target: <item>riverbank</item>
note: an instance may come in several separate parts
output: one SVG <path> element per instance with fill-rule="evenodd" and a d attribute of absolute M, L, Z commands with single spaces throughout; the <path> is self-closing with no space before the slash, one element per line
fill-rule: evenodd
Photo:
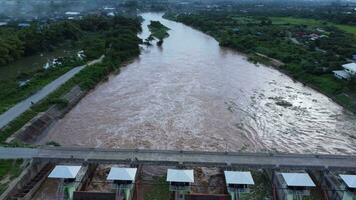
<path fill-rule="evenodd" d="M 300 82 L 304 85 L 309 87 L 323 94 L 331 99 L 335 102 L 337 103 L 345 109 L 352 112 L 352 113 L 356 114 L 356 107 L 355 109 L 356 101 L 356 96 L 350 98 L 348 94 L 342 93 L 335 95 L 331 94 L 326 91 L 322 90 L 323 89 L 319 86 L 309 82 L 304 79 L 296 79 L 294 75 L 287 70 L 283 68 L 283 63 L 277 60 L 258 53 L 253 53 L 255 54 L 245 54 L 246 57 L 250 60 L 255 63 L 259 63 L 274 67 L 274 68 L 283 73 L 287 75 L 294 80 Z M 331 75 L 328 77 L 331 79 L 336 79 Z"/>
<path fill-rule="evenodd" d="M 24 74 L 25 77 L 22 82 L 20 82 L 14 78 L 10 80 L 0 81 L 0 114 L 3 114 L 17 104 L 22 101 L 39 92 L 44 87 L 51 82 L 67 73 L 68 73 L 76 67 L 80 66 L 85 64 L 85 61 L 75 56 L 65 57 L 57 59 L 61 62 L 47 69 L 42 68 L 42 69 L 29 73 Z M 0 122 L 0 128 L 2 127 Z"/>
<path fill-rule="evenodd" d="M 330 56 L 324 52 L 311 50 L 306 47 L 310 42 L 301 40 L 306 43 L 302 45 L 291 43 L 288 38 L 284 37 L 286 31 L 290 36 L 296 27 L 284 24 L 269 24 L 268 18 L 240 17 L 232 17 L 221 14 L 216 14 L 216 17 L 204 14 L 196 14 L 194 15 L 166 15 L 167 18 L 184 23 L 212 36 L 218 41 L 221 46 L 228 47 L 244 53 L 248 56 L 249 60 L 253 62 L 260 62 L 272 66 L 296 80 L 324 94 L 343 107 L 351 112 L 356 113 L 356 89 L 352 81 L 348 82 L 334 78 L 332 71 L 340 68 L 342 64 L 346 62 L 347 57 L 337 56 Z M 335 30 L 332 34 L 336 35 L 340 38 L 333 42 L 346 48 L 343 43 L 353 37 Z M 336 51 L 331 44 L 329 37 L 325 36 L 322 45 L 324 50 Z M 307 27 L 303 31 L 312 33 L 315 30 L 323 30 L 317 27 Z M 226 23 L 220 23 L 217 19 L 223 20 Z M 335 52 L 331 55 L 336 55 L 341 52 Z"/>
<path fill-rule="evenodd" d="M 112 35 L 103 41 L 108 44 L 106 48 L 102 50 L 106 56 L 101 64 L 94 64 L 86 67 L 45 98 L 38 103 L 31 106 L 31 108 L 11 122 L 0 131 L 0 143 L 7 145 L 5 142 L 7 138 L 18 130 L 39 113 L 47 110 L 52 105 L 57 104 L 65 107 L 67 104 L 61 97 L 64 95 L 74 87 L 78 85 L 85 92 L 94 88 L 96 84 L 105 79 L 110 73 L 119 69 L 123 62 L 127 61 L 134 57 L 138 56 L 140 52 L 139 47 L 141 41 L 137 36 L 137 34 L 140 30 L 140 25 L 137 19 L 122 18 L 118 17 L 121 19 L 116 21 L 114 20 L 110 21 L 112 25 L 108 24 L 108 26 L 117 28 L 115 29 L 103 34 L 108 34 L 113 31 Z"/>
<path fill-rule="evenodd" d="M 114 41 L 118 36 L 122 37 L 126 34 L 124 30 L 115 31 L 115 27 L 124 28 L 133 24 L 138 28 L 137 22 L 131 22 L 130 20 L 120 20 L 124 17 L 111 17 L 91 15 L 75 20 L 64 20 L 53 22 L 34 22 L 28 27 L 24 28 L 20 28 L 16 26 L 10 25 L 0 27 L 0 36 L 6 40 L 0 40 L 0 45 L 5 53 L 0 55 L 0 68 L 1 76 L 7 76 L 7 78 L 0 79 L 0 114 L 6 111 L 19 102 L 36 93 L 43 87 L 75 67 L 83 65 L 88 61 L 96 59 L 107 52 L 109 43 L 120 43 L 124 41 Z M 72 49 L 67 51 L 68 55 L 64 52 L 53 53 L 61 49 Z M 11 41 L 15 41 L 16 45 L 12 45 Z M 53 58 L 51 57 L 55 55 L 59 55 Z M 128 24 L 123 24 L 128 21 Z"/>
<path fill-rule="evenodd" d="M 75 67 L 46 85 L 34 94 L 20 102 L 15 105 L 5 112 L 1 114 L 0 115 L 0 129 L 7 125 L 11 121 L 16 118 L 23 113 L 28 109 L 34 104 L 40 101 L 48 95 L 54 91 L 63 84 L 78 73 L 84 68 L 88 66 L 102 62 L 105 56 L 101 56 L 101 57 L 95 60 L 89 62 L 85 65 Z"/>
<path fill-rule="evenodd" d="M 140 37 L 147 38 L 150 34 L 147 25 L 152 21 L 159 21 L 171 30 L 162 47 L 154 45 L 144 48 L 139 58 L 124 68 L 119 76 L 111 76 L 108 81 L 100 85 L 86 96 L 69 112 L 54 124 L 38 144 L 44 144 L 53 140 L 62 146 L 77 146 L 109 148 L 167 149 L 178 150 L 245 151 L 270 151 L 304 153 L 351 153 L 355 151 L 355 141 L 352 137 L 356 118 L 324 95 L 293 80 L 279 71 L 264 65 L 255 65 L 239 53 L 227 48 L 222 48 L 214 38 L 181 23 L 163 19 L 159 13 L 148 13 L 142 15 L 144 19 L 142 27 L 143 31 Z M 291 103 L 287 106 L 283 105 L 284 100 Z"/>

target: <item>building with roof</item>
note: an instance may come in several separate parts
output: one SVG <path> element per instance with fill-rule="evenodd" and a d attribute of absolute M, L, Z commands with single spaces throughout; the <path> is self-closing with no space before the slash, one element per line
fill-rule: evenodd
<path fill-rule="evenodd" d="M 324 191 L 328 198 L 334 200 L 356 200 L 356 175 L 349 174 L 348 172 L 329 171 L 325 171 L 317 173 L 313 173 L 314 178 L 315 176 L 318 182 L 319 182 L 321 187 Z"/>
<path fill-rule="evenodd" d="M 81 167 L 82 166 L 75 166 L 61 165 L 57 165 L 52 171 L 49 175 L 48 178 L 66 179 L 75 179 L 75 178 L 79 171 Z"/>
<path fill-rule="evenodd" d="M 58 179 L 59 181 L 59 185 L 57 189 L 57 198 L 60 199 L 69 199 L 69 200 L 73 199 L 73 195 L 74 191 L 76 191 L 78 185 L 74 182 L 79 173 L 81 169 L 81 166 L 60 165 L 56 165 L 55 167 L 48 176 L 48 178 L 53 179 Z"/>
<path fill-rule="evenodd" d="M 310 190 L 316 186 L 312 179 L 311 178 L 308 173 L 303 172 L 291 173 L 284 173 L 276 172 L 275 175 L 273 183 L 277 189 L 277 193 L 278 197 L 279 200 L 296 200 L 303 199 L 304 196 L 310 196 Z"/>
<path fill-rule="evenodd" d="M 116 194 L 116 199 L 132 200 L 133 196 L 134 188 L 134 183 L 136 179 L 137 169 L 138 168 L 126 168 L 112 167 L 108 175 L 107 180 L 113 182 L 113 189 Z"/>
<path fill-rule="evenodd" d="M 166 181 L 169 182 L 170 187 L 169 188 L 170 191 L 174 193 L 174 196 L 176 200 L 182 200 L 184 199 L 186 194 L 188 194 L 191 190 L 190 184 L 194 183 L 194 174 L 193 170 L 173 169 L 168 169 L 167 172 L 167 177 Z"/>
<path fill-rule="evenodd" d="M 80 15 L 80 12 L 71 11 L 67 11 L 66 13 L 65 11 L 65 15 L 70 16 L 76 16 Z"/>
<path fill-rule="evenodd" d="M 68 20 L 79 19 L 81 18 L 81 14 L 80 12 L 72 11 L 67 11 L 66 13 L 65 11 L 65 16 L 66 16 Z"/>
<path fill-rule="evenodd" d="M 22 28 L 26 28 L 31 26 L 30 23 L 18 23 L 18 27 Z"/>
<path fill-rule="evenodd" d="M 342 65 L 342 66 L 346 72 L 347 72 L 352 75 L 356 75 L 356 63 L 350 63 L 346 64 Z"/>
<path fill-rule="evenodd" d="M 246 195 L 250 192 L 249 187 L 249 186 L 254 185 L 254 181 L 252 177 L 251 172 L 247 171 L 224 171 L 225 178 L 228 192 L 231 196 L 231 200 L 241 200 L 246 199 Z"/>
<path fill-rule="evenodd" d="M 349 64 L 345 64 L 341 66 L 345 69 L 343 70 L 339 70 L 333 71 L 335 77 L 337 77 L 339 79 L 350 80 L 352 76 L 356 76 L 356 63 L 347 63 Z"/>
<path fill-rule="evenodd" d="M 356 175 L 346 174 L 339 174 L 339 176 L 342 180 L 343 182 L 342 187 L 343 185 L 342 189 L 344 189 L 342 197 L 342 200 L 356 200 Z"/>

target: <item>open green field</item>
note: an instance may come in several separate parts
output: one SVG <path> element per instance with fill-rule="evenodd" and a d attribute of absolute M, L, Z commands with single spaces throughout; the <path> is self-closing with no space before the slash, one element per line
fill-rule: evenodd
<path fill-rule="evenodd" d="M 288 24 L 297 25 L 302 24 L 300 25 L 316 26 L 322 24 L 322 21 L 317 20 L 313 19 L 298 18 L 288 17 L 271 17 L 272 23 L 275 24 Z"/>
<path fill-rule="evenodd" d="M 302 18 L 284 17 L 271 17 L 273 24 L 283 24 L 302 25 L 314 26 L 325 25 L 332 25 L 344 31 L 355 35 L 356 37 L 356 26 L 347 25 L 339 24 L 332 23 L 319 20 Z"/>
<path fill-rule="evenodd" d="M 342 30 L 346 32 L 351 33 L 355 35 L 356 35 L 356 26 L 346 25 L 338 24 L 334 24 L 335 26 Z"/>

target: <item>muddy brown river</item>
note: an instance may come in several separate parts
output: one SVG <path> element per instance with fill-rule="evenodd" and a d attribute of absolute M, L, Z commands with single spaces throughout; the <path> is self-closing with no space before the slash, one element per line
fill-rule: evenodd
<path fill-rule="evenodd" d="M 216 40 L 207 35 L 182 24 L 163 19 L 160 13 L 147 13 L 142 15 L 144 18 L 142 38 L 147 38 L 149 34 L 147 27 L 150 20 L 158 20 L 171 29 L 169 38 L 165 39 L 162 47 L 152 46 L 143 48 L 141 55 L 133 62 L 124 68 L 119 75 L 112 75 L 108 81 L 101 84 L 84 98 L 62 119 L 55 124 L 41 142 L 55 141 L 64 146 L 81 146 L 115 148 L 134 148 L 229 151 L 272 151 L 310 153 L 356 153 L 356 117 L 348 112 L 325 96 L 312 89 L 294 81 L 289 77 L 270 67 L 252 64 L 242 55 L 234 51 L 221 48 Z M 282 101 L 290 102 L 291 106 L 276 105 Z"/>

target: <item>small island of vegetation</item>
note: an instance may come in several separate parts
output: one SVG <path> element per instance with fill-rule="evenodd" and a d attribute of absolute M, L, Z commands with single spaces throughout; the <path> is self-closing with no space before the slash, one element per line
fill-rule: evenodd
<path fill-rule="evenodd" d="M 162 24 L 158 21 L 150 21 L 152 22 L 148 25 L 149 31 L 150 29 L 151 34 L 148 39 L 148 40 L 152 40 L 153 38 L 154 37 L 158 39 L 157 45 L 160 46 L 163 44 L 163 39 L 169 37 L 168 30 L 170 30 L 170 29 Z"/>

